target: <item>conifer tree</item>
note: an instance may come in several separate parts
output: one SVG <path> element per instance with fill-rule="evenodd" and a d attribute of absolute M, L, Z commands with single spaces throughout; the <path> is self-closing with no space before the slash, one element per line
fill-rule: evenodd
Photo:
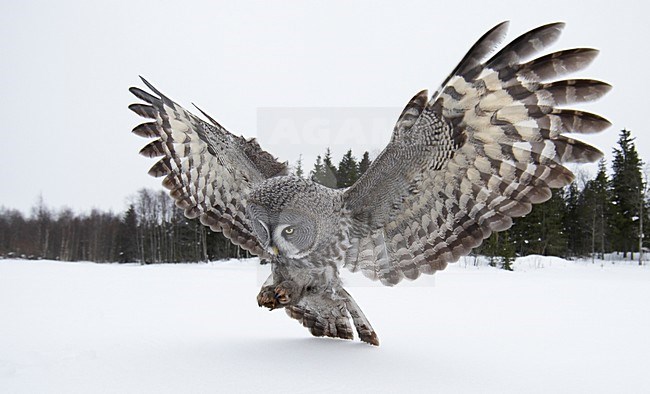
<path fill-rule="evenodd" d="M 582 194 L 578 188 L 577 183 L 573 182 L 565 188 L 565 194 L 566 214 L 564 218 L 564 226 L 570 235 L 567 239 L 567 254 L 570 256 L 580 256 L 585 254 L 586 250 L 585 241 L 587 240 L 585 219 L 583 215 L 584 202 L 582 198 Z"/>
<path fill-rule="evenodd" d="M 302 154 L 300 154 L 298 159 L 296 165 L 294 173 L 297 176 L 302 178 L 304 176 L 304 172 L 302 166 Z"/>
<path fill-rule="evenodd" d="M 327 169 L 327 167 L 319 155 L 316 159 L 314 166 L 314 168 L 311 172 L 311 176 L 312 180 L 322 185 L 330 187 L 336 187 L 336 180 Z"/>
<path fill-rule="evenodd" d="M 534 205 L 532 211 L 525 216 L 513 219 L 513 225 L 510 230 L 512 239 L 515 246 L 515 250 L 517 254 L 523 256 L 531 254 L 539 254 L 539 243 L 541 240 L 543 235 L 541 229 L 541 211 L 536 209 Z"/>
<path fill-rule="evenodd" d="M 325 156 L 321 159 L 321 155 L 317 156 L 316 162 L 313 169 L 311 173 L 311 178 L 316 182 L 320 184 L 332 188 L 337 188 L 336 172 L 336 168 L 333 166 L 332 161 L 331 152 L 329 148 L 327 148 Z"/>
<path fill-rule="evenodd" d="M 310 178 L 319 183 L 320 183 L 319 180 L 323 173 L 324 172 L 323 167 L 322 159 L 320 155 L 318 155 L 316 159 L 316 161 L 313 168 L 310 173 Z"/>
<path fill-rule="evenodd" d="M 564 223 L 566 212 L 566 205 L 563 197 L 564 193 L 563 190 L 553 189 L 551 198 L 547 201 L 541 204 L 533 205 L 532 211 L 528 215 L 514 220 L 514 224 L 511 230 L 511 234 L 516 252 L 520 255 L 536 254 L 545 255 L 565 256 L 567 251 L 567 233 L 564 227 Z"/>
<path fill-rule="evenodd" d="M 601 160 L 598 165 L 598 171 L 595 179 L 588 181 L 585 186 L 581 194 L 580 203 L 580 208 L 577 215 L 579 219 L 584 225 L 584 231 L 583 235 L 584 239 L 583 250 L 584 254 L 591 254 L 593 258 L 597 254 L 604 259 L 604 253 L 609 250 L 608 242 L 610 238 L 611 229 L 608 225 L 608 219 L 612 212 L 612 196 L 609 187 L 609 182 L 606 170 L 606 164 L 604 160 Z"/>
<path fill-rule="evenodd" d="M 501 268 L 508 271 L 513 271 L 512 264 L 516 256 L 514 246 L 510 234 L 510 230 L 506 230 L 501 234 L 500 245 L 500 251 L 502 259 L 502 263 Z"/>
<path fill-rule="evenodd" d="M 566 256 L 567 242 L 567 233 L 564 224 L 566 212 L 566 208 L 563 189 L 552 189 L 552 198 L 539 206 L 542 213 L 542 221 L 543 241 L 541 245 L 540 254 L 558 256 L 562 257 Z"/>
<path fill-rule="evenodd" d="M 362 159 L 359 164 L 359 176 L 363 175 L 367 170 L 370 167 L 371 161 L 369 158 L 369 152 L 367 151 L 363 153 Z"/>
<path fill-rule="evenodd" d="M 133 204 L 130 204 L 120 221 L 117 237 L 117 249 L 119 262 L 124 263 L 137 261 L 137 252 L 138 252 L 135 234 L 137 234 L 137 218 L 135 208 Z"/>
<path fill-rule="evenodd" d="M 638 249 L 638 226 L 636 222 L 639 218 L 640 204 L 643 198 L 642 193 L 642 181 L 641 170 L 642 164 L 634 145 L 634 141 L 629 130 L 623 129 L 618 140 L 618 147 L 613 150 L 614 157 L 612 165 L 612 173 L 611 187 L 613 211 L 610 221 L 613 228 L 612 240 L 614 249 L 622 252 L 625 258 L 628 252 L 632 253 Z"/>
<path fill-rule="evenodd" d="M 329 147 L 328 147 L 323 158 L 324 169 L 327 181 L 324 185 L 329 187 L 336 188 L 337 186 L 337 179 L 336 181 L 338 175 L 336 166 L 334 166 L 332 159 L 331 151 Z"/>
<path fill-rule="evenodd" d="M 500 233 L 494 231 L 489 238 L 485 240 L 482 245 L 475 251 L 479 254 L 483 254 L 488 258 L 490 266 L 499 268 L 510 271 L 513 271 L 512 264 L 516 256 L 515 246 L 511 236 L 511 229 Z"/>
<path fill-rule="evenodd" d="M 359 167 L 356 160 L 352 155 L 352 151 L 349 149 L 340 162 L 337 172 L 337 188 L 343 188 L 352 186 L 357 180 L 359 176 Z"/>

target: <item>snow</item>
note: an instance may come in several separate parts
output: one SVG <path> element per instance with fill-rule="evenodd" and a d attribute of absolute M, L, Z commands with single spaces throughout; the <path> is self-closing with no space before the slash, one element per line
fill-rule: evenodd
<path fill-rule="evenodd" d="M 282 311 L 269 312 L 258 307 L 255 298 L 269 266 L 259 266 L 255 260 L 152 266 L 8 260 L 0 260 L 0 393 L 64 393 L 325 392 L 534 392 L 650 392 L 650 267 L 627 263 L 577 261 L 531 256 L 516 260 L 514 273 L 487 267 L 482 260 L 468 258 L 433 276 L 392 288 L 380 287 L 358 275 L 345 274 L 349 289 L 377 331 L 382 345 L 378 348 L 352 341 L 315 338 Z"/>

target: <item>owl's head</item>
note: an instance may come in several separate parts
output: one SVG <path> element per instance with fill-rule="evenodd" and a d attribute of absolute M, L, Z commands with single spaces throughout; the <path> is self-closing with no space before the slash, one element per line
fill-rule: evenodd
<path fill-rule="evenodd" d="M 254 232 L 263 247 L 271 254 L 293 259 L 305 258 L 322 244 L 324 240 L 329 239 L 325 234 L 330 234 L 336 221 L 334 213 L 333 194 L 331 190 L 307 180 L 292 176 L 283 176 L 269 179 L 253 190 L 247 202 L 246 211 Z"/>

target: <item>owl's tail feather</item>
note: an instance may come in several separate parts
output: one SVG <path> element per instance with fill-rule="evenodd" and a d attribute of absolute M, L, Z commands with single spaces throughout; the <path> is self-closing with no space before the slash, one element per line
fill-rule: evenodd
<path fill-rule="evenodd" d="M 329 309 L 325 309 L 311 305 L 303 299 L 298 305 L 290 306 L 285 308 L 288 315 L 292 318 L 297 320 L 305 327 L 309 330 L 312 335 L 319 337 L 327 336 L 328 337 L 344 339 L 353 339 L 354 335 L 349 321 L 349 317 L 345 311 L 341 311 L 336 308 Z"/>
<path fill-rule="evenodd" d="M 305 296 L 295 305 L 287 306 L 285 310 L 289 317 L 297 320 L 310 331 L 312 335 L 319 337 L 325 336 L 334 338 L 349 339 L 355 339 L 350 322 L 351 317 L 361 341 L 377 346 L 379 345 L 378 338 L 366 317 L 347 291 L 340 287 L 336 289 L 336 297 L 330 297 L 330 293 L 310 294 Z"/>
<path fill-rule="evenodd" d="M 346 299 L 345 304 L 353 320 L 356 329 L 361 341 L 368 343 L 375 346 L 379 346 L 379 341 L 376 333 L 368 320 L 356 302 L 348 292 L 341 287 L 337 290 L 340 294 L 344 295 Z"/>

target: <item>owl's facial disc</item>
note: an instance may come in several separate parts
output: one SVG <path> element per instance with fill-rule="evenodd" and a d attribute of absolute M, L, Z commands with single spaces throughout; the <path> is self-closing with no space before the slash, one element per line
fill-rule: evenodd
<path fill-rule="evenodd" d="M 274 228 L 272 237 L 274 245 L 281 255 L 286 257 L 295 259 L 305 257 L 305 251 L 301 249 L 306 246 L 303 234 L 302 239 L 298 234 L 306 232 L 295 225 L 289 224 L 280 224 Z"/>
<path fill-rule="evenodd" d="M 278 215 L 276 223 L 271 230 L 271 245 L 277 247 L 279 254 L 287 258 L 298 259 L 306 257 L 310 253 L 316 239 L 317 231 L 312 218 L 299 212 L 291 211 L 283 211 Z"/>
<path fill-rule="evenodd" d="M 271 238 L 268 224 L 263 220 L 257 219 L 253 219 L 251 222 L 254 234 L 255 234 L 259 241 L 262 246 L 265 247 L 270 243 Z"/>
<path fill-rule="evenodd" d="M 253 203 L 250 203 L 247 208 L 247 215 L 251 225 L 254 234 L 263 248 L 267 248 L 271 242 L 271 229 L 268 210 L 261 206 Z"/>
<path fill-rule="evenodd" d="M 318 229 L 316 225 L 317 219 L 302 209 L 283 209 L 277 210 L 251 202 L 247 208 L 247 213 L 252 229 L 260 244 L 270 255 L 296 259 L 304 258 L 310 253 L 317 239 Z"/>

